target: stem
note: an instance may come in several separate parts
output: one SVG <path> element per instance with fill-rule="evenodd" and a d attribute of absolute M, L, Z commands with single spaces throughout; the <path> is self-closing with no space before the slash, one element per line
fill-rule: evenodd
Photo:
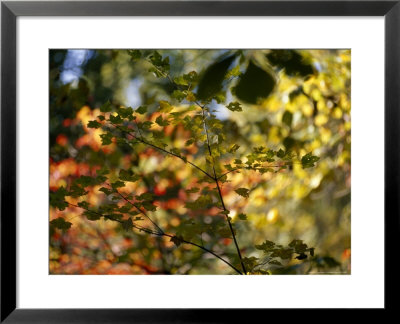
<path fill-rule="evenodd" d="M 218 180 L 222 178 L 224 176 L 230 173 L 234 172 L 238 170 L 245 169 L 257 170 L 261 168 L 253 168 L 243 167 L 239 167 L 228 171 L 217 177 Z M 281 165 L 267 165 L 263 167 L 265 168 L 274 168 L 286 166 L 290 166 L 294 164 L 295 164 L 295 162 L 291 162 L 289 163 L 285 163 Z M 299 164 L 301 164 L 300 162 Z"/>
<path fill-rule="evenodd" d="M 200 249 L 211 254 L 226 264 L 237 272 L 237 273 L 242 275 L 243 273 L 239 270 L 233 265 L 214 252 L 204 247 L 193 242 L 182 239 L 180 239 L 181 242 L 187 244 L 200 248 Z M 142 227 L 134 223 L 132 223 L 132 227 L 141 231 L 143 231 L 149 234 L 157 236 L 163 236 L 171 238 L 175 238 L 175 235 L 170 234 L 163 232 L 165 231 L 160 232 L 156 232 L 152 230 L 145 227 Z M 89 211 L 105 218 L 111 220 L 121 223 L 123 223 L 123 221 L 111 217 L 89 209 L 67 202 L 69 205 L 74 207 L 83 209 Z"/>
<path fill-rule="evenodd" d="M 195 164 L 189 161 L 185 158 L 179 155 L 164 149 L 144 140 L 143 138 L 139 138 L 130 132 L 128 132 L 122 129 L 117 125 L 113 123 L 111 123 L 113 126 L 122 132 L 133 137 L 137 141 L 154 148 L 170 155 L 178 158 L 194 167 L 200 171 L 208 177 L 214 180 L 214 177 L 212 176 L 207 172 Z"/>
<path fill-rule="evenodd" d="M 129 200 L 117 190 L 116 190 L 119 195 L 132 206 L 140 213 L 146 217 L 159 231 L 160 233 L 164 233 L 164 232 L 149 216 L 133 203 Z"/>
<path fill-rule="evenodd" d="M 220 187 L 218 179 L 215 168 L 215 161 L 213 156 L 212 153 L 210 144 L 208 131 L 206 123 L 205 111 L 205 107 L 200 106 L 202 110 L 203 120 L 203 124 L 206 135 L 208 151 L 211 158 L 213 172 L 214 176 L 213 178 L 216 184 L 221 204 L 224 211 L 228 211 L 225 205 Z M 242 268 L 244 274 L 247 274 L 246 268 L 244 264 L 238 243 L 229 217 L 227 212 L 225 215 L 236 248 Z"/>

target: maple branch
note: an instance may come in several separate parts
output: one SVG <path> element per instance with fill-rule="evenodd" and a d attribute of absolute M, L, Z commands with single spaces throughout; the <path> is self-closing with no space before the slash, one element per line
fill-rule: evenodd
<path fill-rule="evenodd" d="M 154 148 L 170 155 L 178 158 L 194 167 L 200 171 L 208 177 L 214 180 L 215 180 L 214 177 L 200 167 L 193 163 L 189 161 L 185 158 L 177 154 L 167 150 L 163 148 L 149 142 L 148 142 L 142 138 L 144 137 L 139 138 L 130 132 L 128 132 L 123 129 L 122 129 L 117 125 L 113 123 L 111 123 L 113 126 L 122 132 L 133 137 L 133 138 L 139 142 Z"/>
<path fill-rule="evenodd" d="M 263 168 L 256 168 L 242 167 L 238 167 L 228 171 L 217 177 L 218 180 L 225 176 L 226 175 L 233 172 L 243 169 L 256 170 L 261 169 Z M 292 163 L 287 163 L 280 165 L 268 165 L 262 167 L 264 168 L 273 168 L 286 166 L 290 166 L 297 163 L 295 162 L 290 162 Z M 299 164 L 301 164 L 300 162 Z"/>
<path fill-rule="evenodd" d="M 215 167 L 215 162 L 214 158 L 212 154 L 210 143 L 208 131 L 206 123 L 205 108 L 205 106 L 202 106 L 198 105 L 200 106 L 202 110 L 203 120 L 203 125 L 206 135 L 206 142 L 208 149 L 209 154 L 211 158 L 212 166 L 214 177 L 213 177 L 216 184 L 221 204 L 224 211 L 227 212 L 225 215 L 235 245 L 244 274 L 247 274 L 246 268 L 244 264 L 238 243 L 229 216 L 228 217 L 229 212 L 226 207 L 223 198 L 219 183 L 216 172 Z"/>
<path fill-rule="evenodd" d="M 171 238 L 169 239 L 175 238 L 179 240 L 180 242 L 194 246 L 199 248 L 206 252 L 211 254 L 226 264 L 237 272 L 237 273 L 242 275 L 243 273 L 239 270 L 232 264 L 211 250 L 208 249 L 203 246 L 202 246 L 190 241 L 188 241 L 182 238 L 178 238 L 177 236 L 170 234 L 164 232 L 164 231 L 160 232 L 156 232 L 148 228 L 140 226 L 132 222 L 132 227 L 139 230 L 139 231 L 143 231 L 149 234 L 157 236 L 163 236 Z M 70 203 L 66 201 L 69 205 L 78 208 L 80 208 L 103 217 L 107 219 L 121 223 L 125 223 L 123 221 L 112 217 L 89 209 L 82 206 L 80 206 Z"/>
<path fill-rule="evenodd" d="M 123 195 L 117 190 L 115 191 L 126 201 L 132 206 L 140 213 L 146 217 L 160 232 L 160 233 L 164 233 L 164 232 L 149 216 L 133 203 L 126 197 Z"/>

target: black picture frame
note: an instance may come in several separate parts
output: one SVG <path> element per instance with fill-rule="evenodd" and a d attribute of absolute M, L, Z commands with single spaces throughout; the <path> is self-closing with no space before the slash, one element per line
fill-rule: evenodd
<path fill-rule="evenodd" d="M 400 218 L 399 172 L 400 142 L 399 130 L 400 121 L 400 0 L 393 1 L 122 1 L 61 2 L 57 1 L 5 1 L 1 3 L 1 243 L 1 322 L 10 323 L 175 323 L 205 323 L 236 322 L 240 315 L 251 313 L 251 318 L 263 320 L 270 316 L 269 309 L 101 309 L 16 309 L 16 238 L 16 200 L 17 196 L 16 173 L 17 160 L 16 155 L 16 56 L 17 52 L 16 43 L 16 19 L 20 16 L 384 16 L 385 24 L 385 189 L 385 310 L 393 310 L 396 305 L 395 290 L 399 283 L 394 262 L 397 258 L 398 248 L 395 238 L 399 238 Z M 371 256 L 371 267 L 370 272 L 373 277 L 373 256 Z M 300 311 L 295 317 L 302 316 Z"/>

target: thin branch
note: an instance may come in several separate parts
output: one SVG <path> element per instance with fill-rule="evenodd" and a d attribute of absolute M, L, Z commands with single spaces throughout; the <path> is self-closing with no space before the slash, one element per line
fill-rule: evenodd
<path fill-rule="evenodd" d="M 208 149 L 209 154 L 211 158 L 213 172 L 214 176 L 214 180 L 216 184 L 217 187 L 220 200 L 223 210 L 227 212 L 225 215 L 236 248 L 242 268 L 244 274 L 247 274 L 246 268 L 244 264 L 238 243 L 229 216 L 228 217 L 229 212 L 226 207 L 223 198 L 219 183 L 216 172 L 215 167 L 215 162 L 214 158 L 212 154 L 210 143 L 208 131 L 206 123 L 205 110 L 204 106 L 199 106 L 202 107 L 203 120 L 203 124 L 206 135 L 206 142 Z"/>
<path fill-rule="evenodd" d="M 139 138 L 130 132 L 128 132 L 123 129 L 122 129 L 117 125 L 113 123 L 111 123 L 113 126 L 122 132 L 133 137 L 137 141 L 161 151 L 170 155 L 178 158 L 194 167 L 200 171 L 208 177 L 214 180 L 216 179 L 207 172 L 195 164 L 189 161 L 185 158 L 181 156 L 149 142 L 148 142 L 142 138 Z"/>
<path fill-rule="evenodd" d="M 116 190 L 119 195 L 132 206 L 140 213 L 146 217 L 159 231 L 160 233 L 164 233 L 164 232 L 149 216 L 133 203 L 126 197 L 123 195 L 117 190 Z"/>
<path fill-rule="evenodd" d="M 199 248 L 206 252 L 207 252 L 211 254 L 226 264 L 233 269 L 238 273 L 242 275 L 243 273 L 239 270 L 233 265 L 229 262 L 214 252 L 202 246 L 190 241 L 185 240 L 179 237 L 179 241 L 183 243 L 191 245 Z M 134 223 L 132 223 L 132 227 L 141 231 L 157 236 L 163 236 L 171 238 L 177 237 L 174 235 L 163 232 L 162 233 L 154 231 L 145 227 L 142 227 Z M 117 221 L 115 222 L 123 223 L 123 221 L 114 218 L 95 211 L 90 210 L 84 207 L 80 206 L 67 202 L 69 205 L 78 208 L 80 208 L 103 217 L 110 220 Z"/>
<path fill-rule="evenodd" d="M 261 168 L 256 168 L 252 169 L 247 167 L 241 167 L 235 168 L 226 172 L 221 175 L 217 177 L 218 180 L 225 176 L 226 175 L 233 172 L 243 169 L 256 170 L 264 168 L 273 168 L 277 167 L 290 166 L 294 164 L 296 164 L 296 162 L 290 162 L 292 163 L 287 163 L 280 165 L 268 165 L 264 166 Z M 300 163 L 299 163 L 297 164 L 302 164 Z"/>

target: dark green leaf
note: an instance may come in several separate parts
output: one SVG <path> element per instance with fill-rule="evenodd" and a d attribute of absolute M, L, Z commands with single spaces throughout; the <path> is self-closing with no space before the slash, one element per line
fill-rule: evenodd
<path fill-rule="evenodd" d="M 165 101 L 160 101 L 159 104 L 160 108 L 159 106 L 158 112 L 165 113 L 169 113 L 171 110 L 172 112 L 173 106 L 170 105 L 169 102 Z"/>
<path fill-rule="evenodd" d="M 118 181 L 120 180 L 117 181 L 113 183 L 111 183 L 112 188 L 115 189 L 122 187 L 126 186 L 124 185 L 126 184 L 122 181 Z"/>
<path fill-rule="evenodd" d="M 67 196 L 69 195 L 67 191 L 64 187 L 60 187 L 57 191 L 53 192 L 50 192 L 50 206 L 54 207 L 62 211 L 63 210 L 68 207 L 68 203 L 65 200 L 65 196 Z"/>
<path fill-rule="evenodd" d="M 309 153 L 308 153 L 302 157 L 301 161 L 303 168 L 307 168 L 314 167 L 316 162 L 319 160 L 319 157 L 315 156 L 314 157 L 310 151 Z"/>
<path fill-rule="evenodd" d="M 69 229 L 72 225 L 72 223 L 65 221 L 64 218 L 60 217 L 53 219 L 50 223 L 51 225 L 58 229 L 65 231 Z"/>
<path fill-rule="evenodd" d="M 228 151 L 230 153 L 234 153 L 238 150 L 240 146 L 236 144 L 235 144 L 231 146 Z"/>
<path fill-rule="evenodd" d="M 246 71 L 239 79 L 238 85 L 234 88 L 234 92 L 237 98 L 238 98 L 242 101 L 252 104 L 257 104 L 260 99 L 264 99 L 268 97 L 274 89 L 275 83 L 274 77 L 270 73 L 263 69 L 259 67 L 252 61 L 250 61 Z"/>
<path fill-rule="evenodd" d="M 132 229 L 133 225 L 132 219 L 131 218 L 127 218 L 129 219 L 123 221 L 122 224 L 123 229 L 126 231 L 130 231 Z"/>
<path fill-rule="evenodd" d="M 136 113 L 143 114 L 147 112 L 147 106 L 142 106 L 138 107 L 135 111 Z"/>
<path fill-rule="evenodd" d="M 271 241 L 267 240 L 265 242 L 260 245 L 255 245 L 256 249 L 266 251 L 264 252 L 268 252 L 272 251 L 275 246 L 275 243 Z"/>
<path fill-rule="evenodd" d="M 282 123 L 286 124 L 289 127 L 291 127 L 293 118 L 293 114 L 289 111 L 285 111 L 282 117 Z"/>
<path fill-rule="evenodd" d="M 99 122 L 95 121 L 89 121 L 87 125 L 88 128 L 94 128 L 96 129 L 102 126 L 101 125 Z"/>
<path fill-rule="evenodd" d="M 128 50 L 128 54 L 130 55 L 132 60 L 134 61 L 140 59 L 142 54 L 140 50 Z"/>
<path fill-rule="evenodd" d="M 110 112 L 112 110 L 112 106 L 110 102 L 111 101 L 108 101 L 100 107 L 100 111 L 103 112 Z"/>
<path fill-rule="evenodd" d="M 85 210 L 83 214 L 83 215 L 87 217 L 87 219 L 93 221 L 98 220 L 102 217 L 101 216 L 100 214 L 93 211 L 87 210 Z"/>
<path fill-rule="evenodd" d="M 271 50 L 266 56 L 270 63 L 280 69 L 284 69 L 287 74 L 291 76 L 300 76 L 304 77 L 314 73 L 314 70 L 311 64 L 307 63 L 303 58 L 301 54 L 294 50 Z"/>
<path fill-rule="evenodd" d="M 156 118 L 156 123 L 160 126 L 168 126 L 169 124 L 169 122 L 165 119 L 163 119 L 161 115 Z"/>
<path fill-rule="evenodd" d="M 112 134 L 108 133 L 104 134 L 101 134 L 100 136 L 102 141 L 102 145 L 108 145 L 112 143 L 112 138 L 113 138 Z"/>
<path fill-rule="evenodd" d="M 249 196 L 249 189 L 243 188 L 239 188 L 235 190 L 236 193 L 246 198 L 250 197 Z"/>
<path fill-rule="evenodd" d="M 222 83 L 227 73 L 230 66 L 235 58 L 235 55 L 231 55 L 219 61 L 214 63 L 207 68 L 201 77 L 198 87 L 197 93 L 197 97 L 201 100 L 205 100 L 209 99 L 221 91 L 222 87 Z"/>
<path fill-rule="evenodd" d="M 226 107 L 230 110 L 233 111 L 242 111 L 242 109 L 241 104 L 235 101 L 235 102 L 228 103 L 230 104 Z"/>
<path fill-rule="evenodd" d="M 183 240 L 182 236 L 175 236 L 171 237 L 170 241 L 172 242 L 178 247 L 180 246 Z"/>

